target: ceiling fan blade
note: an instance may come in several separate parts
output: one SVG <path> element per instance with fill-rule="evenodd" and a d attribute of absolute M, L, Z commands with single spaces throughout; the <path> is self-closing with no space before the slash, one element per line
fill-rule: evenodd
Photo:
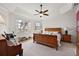
<path fill-rule="evenodd" d="M 36 15 L 40 15 L 38 14 L 33 14 Z"/>
<path fill-rule="evenodd" d="M 48 16 L 50 15 L 47 14 L 42 14 Z"/>
<path fill-rule="evenodd" d="M 36 10 L 34 11 L 38 12 L 40 11 Z"/>
<path fill-rule="evenodd" d="M 44 13 L 48 11 L 49 10 L 45 10 L 45 11 L 42 12 Z"/>

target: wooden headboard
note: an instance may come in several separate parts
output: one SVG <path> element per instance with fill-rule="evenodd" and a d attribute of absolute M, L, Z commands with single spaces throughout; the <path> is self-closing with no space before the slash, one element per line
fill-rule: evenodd
<path fill-rule="evenodd" d="M 61 32 L 62 34 L 62 29 L 60 28 L 45 28 L 45 31 L 54 32 Z"/>

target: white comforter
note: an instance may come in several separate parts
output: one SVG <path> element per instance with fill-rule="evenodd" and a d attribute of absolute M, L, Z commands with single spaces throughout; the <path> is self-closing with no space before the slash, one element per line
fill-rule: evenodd
<path fill-rule="evenodd" d="M 55 34 L 57 35 L 58 45 L 59 46 L 61 46 L 61 42 L 60 44 L 61 39 L 61 35 L 59 34 Z"/>

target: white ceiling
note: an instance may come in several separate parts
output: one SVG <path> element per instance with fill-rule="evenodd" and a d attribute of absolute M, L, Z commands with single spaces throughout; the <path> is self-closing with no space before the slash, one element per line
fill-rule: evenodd
<path fill-rule="evenodd" d="M 40 10 L 40 3 L 1 3 L 0 5 L 0 9 L 2 7 L 4 9 L 9 12 L 14 12 L 12 13 L 19 14 L 20 15 L 30 17 L 28 16 L 32 17 L 37 18 L 40 16 L 35 16 L 34 14 L 38 13 L 34 10 Z M 59 14 L 59 11 L 62 7 L 67 5 L 69 3 L 42 3 L 43 5 L 43 10 L 48 9 L 49 11 L 48 10 L 49 17 L 55 17 L 53 16 Z"/>

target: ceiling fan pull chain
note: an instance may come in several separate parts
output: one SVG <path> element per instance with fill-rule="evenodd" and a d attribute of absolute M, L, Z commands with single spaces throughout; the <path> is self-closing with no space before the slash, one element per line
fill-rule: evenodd
<path fill-rule="evenodd" d="M 42 10 L 42 4 L 40 6 L 41 8 L 41 12 Z"/>

